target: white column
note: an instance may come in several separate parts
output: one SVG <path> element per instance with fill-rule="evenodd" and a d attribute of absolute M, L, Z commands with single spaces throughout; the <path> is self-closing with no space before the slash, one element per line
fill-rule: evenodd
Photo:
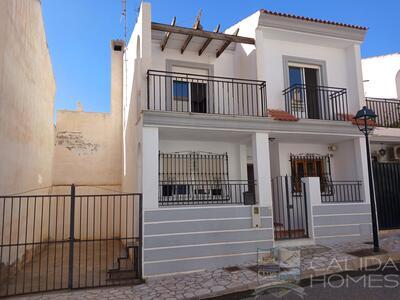
<path fill-rule="evenodd" d="M 252 154 L 253 158 L 254 174 L 256 182 L 256 197 L 257 201 L 260 206 L 265 206 L 272 207 L 272 196 L 271 183 L 270 162 L 270 158 L 268 133 L 257 133 L 252 134 Z"/>
<path fill-rule="evenodd" d="M 158 202 L 159 180 L 158 176 L 159 172 L 158 168 L 159 140 L 159 133 L 158 128 L 148 127 L 143 127 L 142 136 L 142 180 L 143 205 L 144 209 L 158 208 Z"/>
<path fill-rule="evenodd" d="M 369 181 L 368 172 L 368 160 L 366 152 L 366 147 L 365 138 L 363 137 L 359 137 L 354 139 L 354 147 L 356 162 L 358 179 L 362 181 L 362 185 L 363 195 L 365 202 L 366 203 L 370 203 Z"/>
<path fill-rule="evenodd" d="M 305 188 L 307 200 L 307 211 L 308 227 L 308 231 L 311 239 L 315 236 L 314 234 L 313 217 L 313 207 L 316 206 L 321 205 L 320 179 L 319 177 L 304 177 L 306 178 L 302 178 L 302 182 L 305 184 Z"/>

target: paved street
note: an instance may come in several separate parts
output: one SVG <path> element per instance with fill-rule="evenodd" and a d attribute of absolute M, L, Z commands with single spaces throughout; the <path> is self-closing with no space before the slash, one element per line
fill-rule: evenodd
<path fill-rule="evenodd" d="M 59 300 L 70 299 L 173 299 L 201 299 L 215 297 L 254 289 L 261 284 L 272 285 L 280 284 L 275 277 L 266 277 L 260 281 L 256 274 L 249 266 L 254 266 L 254 262 L 248 262 L 250 264 L 238 266 L 236 271 L 228 271 L 222 268 L 218 269 L 166 277 L 149 279 L 144 285 L 116 287 L 56 292 L 31 295 L 27 295 L 18 299 L 55 299 Z M 389 253 L 379 256 L 375 256 L 375 260 L 371 258 L 367 262 L 346 252 L 357 250 L 370 249 L 371 245 L 367 243 L 356 242 L 334 245 L 330 247 L 318 247 L 312 246 L 302 247 L 301 262 L 302 278 L 335 273 L 342 271 L 359 269 L 360 263 L 371 265 L 376 264 L 377 258 L 385 262 L 389 257 L 398 261 L 400 257 L 400 244 L 399 231 L 393 231 L 381 235 L 381 247 Z M 365 296 L 369 299 L 385 296 L 386 300 L 400 292 L 399 288 L 391 289 L 374 288 L 370 289 L 361 288 L 356 284 L 349 282 L 349 288 L 334 288 L 334 284 L 325 288 L 320 283 L 308 288 L 309 283 L 303 281 L 308 299 L 348 299 L 357 300 Z M 288 299 L 298 299 L 297 295 L 287 294 Z M 235 295 L 229 295 L 228 299 L 234 299 Z M 266 296 L 276 300 L 274 295 Z M 235 296 L 244 297 L 243 293 Z M 346 289 L 350 291 L 346 294 Z M 347 298 L 348 295 L 354 295 Z M 323 298 L 320 293 L 323 293 Z"/>
<path fill-rule="evenodd" d="M 290 291 L 281 289 L 270 289 L 264 294 L 259 294 L 256 300 L 271 300 L 279 298 L 285 300 L 295 300 L 299 299 L 316 300 L 324 299 L 325 300 L 335 300 L 339 299 L 344 300 L 356 300 L 360 299 L 377 300 L 391 300 L 399 299 L 400 291 L 400 264 L 395 265 L 388 265 L 375 271 L 361 271 L 349 272 L 316 278 L 312 284 L 309 279 L 304 281 L 299 285 L 305 290 Z M 254 291 L 241 293 L 233 294 L 215 298 L 215 300 L 227 300 L 252 299 Z"/>

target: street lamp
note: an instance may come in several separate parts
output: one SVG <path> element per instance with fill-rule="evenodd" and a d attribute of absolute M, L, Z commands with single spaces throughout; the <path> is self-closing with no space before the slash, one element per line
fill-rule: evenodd
<path fill-rule="evenodd" d="M 377 115 L 370 109 L 363 105 L 363 108 L 356 113 L 354 119 L 360 131 L 365 135 L 366 145 L 367 158 L 368 168 L 369 186 L 370 192 L 370 200 L 372 219 L 373 238 L 374 252 L 379 252 L 379 242 L 377 222 L 376 208 L 374 187 L 371 160 L 370 151 L 369 134 L 371 134 L 375 127 Z"/>

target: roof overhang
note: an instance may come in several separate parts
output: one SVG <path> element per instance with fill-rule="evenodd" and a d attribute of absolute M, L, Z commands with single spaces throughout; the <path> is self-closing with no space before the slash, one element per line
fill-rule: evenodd
<path fill-rule="evenodd" d="M 259 26 L 294 31 L 305 33 L 321 35 L 327 37 L 331 37 L 345 39 L 360 42 L 364 40 L 367 29 L 368 28 L 359 26 L 340 23 L 335 22 L 303 17 L 286 14 L 272 12 L 265 10 L 261 10 L 259 22 Z"/>

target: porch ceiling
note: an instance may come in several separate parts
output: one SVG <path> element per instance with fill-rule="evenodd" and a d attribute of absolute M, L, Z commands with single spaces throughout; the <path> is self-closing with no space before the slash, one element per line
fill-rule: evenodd
<path fill-rule="evenodd" d="M 159 135 L 160 139 L 179 140 L 209 141 L 229 142 L 247 144 L 251 143 L 251 134 L 247 132 L 235 132 L 223 130 L 208 130 L 196 129 L 174 128 L 159 128 Z"/>
<path fill-rule="evenodd" d="M 310 134 L 288 133 L 270 133 L 270 138 L 273 138 L 272 142 L 283 143 L 288 143 L 311 144 L 330 144 L 344 142 L 354 139 L 354 137 L 348 136 L 333 135 L 325 134 Z"/>

